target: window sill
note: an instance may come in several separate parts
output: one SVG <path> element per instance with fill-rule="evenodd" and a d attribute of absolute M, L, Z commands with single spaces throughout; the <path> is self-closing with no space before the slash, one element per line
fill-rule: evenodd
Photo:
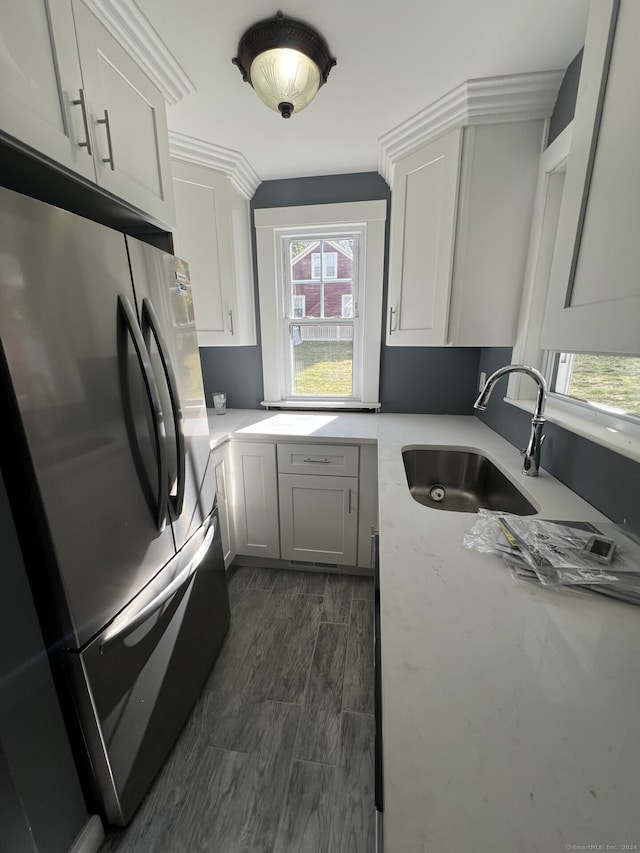
<path fill-rule="evenodd" d="M 636 462 L 640 462 L 640 428 L 631 422 L 595 411 L 583 412 L 582 407 L 547 398 L 544 415 L 546 420 L 622 455 Z M 504 398 L 505 402 L 531 414 L 534 412 L 534 401 Z"/>
<path fill-rule="evenodd" d="M 268 409 L 285 409 L 308 410 L 341 410 L 345 411 L 354 410 L 379 410 L 381 405 L 379 402 L 366 403 L 357 401 L 323 401 L 319 400 L 299 401 L 261 401 L 260 405 Z"/>

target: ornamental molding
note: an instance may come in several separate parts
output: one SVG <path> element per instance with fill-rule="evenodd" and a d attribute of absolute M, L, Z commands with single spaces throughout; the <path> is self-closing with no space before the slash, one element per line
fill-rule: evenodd
<path fill-rule="evenodd" d="M 242 153 L 202 140 L 170 130 L 169 135 L 169 141 L 170 155 L 172 159 L 179 160 L 219 171 L 227 175 L 235 189 L 242 195 L 250 200 L 262 181 Z"/>
<path fill-rule="evenodd" d="M 86 5 L 160 90 L 169 105 L 175 105 L 185 96 L 196 91 L 195 85 L 146 17 L 133 0 L 82 0 Z"/>
<path fill-rule="evenodd" d="M 395 163 L 431 139 L 452 128 L 475 124 L 487 124 L 548 118 L 552 114 L 560 85 L 564 75 L 564 71 L 548 71 L 468 80 L 423 110 L 379 138 L 379 151 L 378 170 L 391 188 Z"/>

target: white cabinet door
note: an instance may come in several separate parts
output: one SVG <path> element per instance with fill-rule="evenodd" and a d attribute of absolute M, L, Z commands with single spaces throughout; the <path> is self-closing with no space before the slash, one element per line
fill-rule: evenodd
<path fill-rule="evenodd" d="M 174 246 L 176 254 L 188 261 L 192 283 L 196 326 L 200 346 L 255 345 L 256 337 L 250 234 L 249 202 L 235 191 L 226 175 L 215 170 L 173 159 L 172 164 L 177 228 L 174 234 Z"/>
<path fill-rule="evenodd" d="M 146 214 L 162 226 L 173 226 L 175 218 L 165 103 L 162 94 L 115 39 L 80 0 L 74 0 L 74 13 L 79 51 L 92 135 L 98 185 Z"/>
<path fill-rule="evenodd" d="M 452 280 L 448 338 L 446 342 L 454 346 L 512 346 L 515 340 L 527 259 L 538 169 L 546 124 L 542 119 L 465 127 L 464 131 Z"/>
<path fill-rule="evenodd" d="M 395 166 L 391 212 L 388 311 L 386 345 L 407 346 L 441 345 L 446 342 L 453 252 L 456 218 L 458 181 L 462 131 L 456 130 L 431 142 L 399 161 Z"/>
<path fill-rule="evenodd" d="M 282 558 L 303 561 L 322 561 L 355 566 L 357 553 L 358 481 L 357 477 L 337 477 L 314 475 L 279 474 L 281 538 Z"/>
<path fill-rule="evenodd" d="M 231 478 L 229 474 L 229 445 L 227 444 L 212 451 L 212 462 L 216 487 L 216 496 L 218 513 L 225 564 L 225 568 L 229 567 L 235 557 L 236 552 L 235 537 L 233 522 L 231 487 Z"/>
<path fill-rule="evenodd" d="M 280 547 L 278 517 L 278 487 L 276 469 L 276 444 L 241 442 L 233 441 L 231 445 L 232 477 L 234 485 L 233 492 L 234 522 L 237 554 L 276 558 L 280 557 Z"/>
<path fill-rule="evenodd" d="M 414 346 L 510 346 L 514 345 L 527 257 L 538 166 L 545 126 L 542 120 L 526 120 L 465 127 L 449 133 L 419 148 L 396 164 L 392 200 L 387 345 Z"/>
<path fill-rule="evenodd" d="M 640 118 L 635 91 L 640 68 L 637 34 L 640 30 L 640 4 L 635 0 L 621 0 L 616 23 L 615 14 L 618 4 L 613 0 L 594 0 L 591 7 L 565 183 L 541 342 L 542 348 L 569 351 L 606 352 L 640 354 L 640 241 L 637 234 L 640 217 L 640 159 L 637 151 L 640 134 Z"/>
<path fill-rule="evenodd" d="M 22 0 L 3 10 L 0 38 L 0 98 L 1 132 L 59 164 L 95 182 L 95 171 L 84 111 L 84 91 L 76 42 L 71 0 Z"/>

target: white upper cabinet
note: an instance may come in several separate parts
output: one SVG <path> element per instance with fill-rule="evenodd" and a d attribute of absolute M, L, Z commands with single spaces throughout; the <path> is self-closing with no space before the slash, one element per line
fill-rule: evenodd
<path fill-rule="evenodd" d="M 455 130 L 402 159 L 395 167 L 391 212 L 387 344 L 406 346 L 440 345 L 446 342 L 453 247 L 455 232 L 458 181 L 462 130 Z"/>
<path fill-rule="evenodd" d="M 74 0 L 74 12 L 83 79 L 85 84 L 88 118 L 94 145 L 97 183 L 112 194 L 128 202 L 163 225 L 174 225 L 174 208 L 165 102 L 161 92 L 93 14 L 80 0 Z"/>
<path fill-rule="evenodd" d="M 80 0 L 22 0 L 3 15 L 0 57 L 0 133 L 21 146 L 99 186 L 141 212 L 156 224 L 170 228 L 175 224 L 165 101 L 162 94 L 119 43 Z"/>
<path fill-rule="evenodd" d="M 640 217 L 640 160 L 637 149 L 640 132 L 640 112 L 637 107 L 637 81 L 640 74 L 640 55 L 636 37 L 640 29 L 640 3 L 632 0 L 594 0 L 590 12 L 574 121 L 571 148 L 568 160 L 541 342 L 543 349 L 640 354 L 640 241 L 637 234 Z"/>
<path fill-rule="evenodd" d="M 476 125 L 454 129 L 401 159 L 395 164 L 392 200 L 387 345 L 412 346 L 510 346 L 514 343 L 526 261 L 538 163 L 543 141 L 544 123 L 541 119 Z"/>
<path fill-rule="evenodd" d="M 11 10 L 5 9 L 2 18 L 0 61 L 0 131 L 89 180 L 96 181 L 84 100 L 84 90 L 76 42 L 71 0 L 61 0 L 51 3 L 46 0 L 23 0 L 12 4 Z"/>
<path fill-rule="evenodd" d="M 174 236 L 174 247 L 176 254 L 188 261 L 193 291 L 194 308 L 199 346 L 252 345 L 256 343 L 256 335 L 250 236 L 249 201 L 233 188 L 228 176 L 219 171 L 173 159 L 172 164 L 177 226 Z"/>

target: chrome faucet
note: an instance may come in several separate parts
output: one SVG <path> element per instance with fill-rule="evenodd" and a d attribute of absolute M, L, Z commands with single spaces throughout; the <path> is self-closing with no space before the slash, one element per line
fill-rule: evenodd
<path fill-rule="evenodd" d="M 541 433 L 545 422 L 544 411 L 547 389 L 545 378 L 537 369 L 524 365 L 509 365 L 500 368 L 490 375 L 474 404 L 474 408 L 484 411 L 494 386 L 501 377 L 511 373 L 518 372 L 526 374 L 536 381 L 538 388 L 535 410 L 532 419 L 530 437 L 526 448 L 521 452 L 524 457 L 523 474 L 527 476 L 537 476 L 539 472 L 541 447 L 544 437 Z"/>

